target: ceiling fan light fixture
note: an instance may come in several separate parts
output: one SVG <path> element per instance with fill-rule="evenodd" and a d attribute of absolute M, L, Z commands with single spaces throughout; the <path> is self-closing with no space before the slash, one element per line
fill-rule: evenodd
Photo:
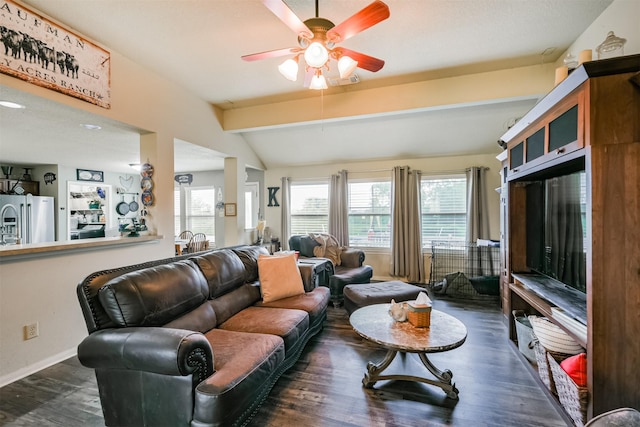
<path fill-rule="evenodd" d="M 320 68 L 326 63 L 329 58 L 329 55 L 327 50 L 321 43 L 317 42 L 312 42 L 309 46 L 305 51 L 304 56 L 306 63 L 310 66 L 316 68 Z"/>
<path fill-rule="evenodd" d="M 359 63 L 350 57 L 345 55 L 338 60 L 338 67 L 340 78 L 344 79 L 349 77 L 353 72 L 356 68 Z"/>
<path fill-rule="evenodd" d="M 279 72 L 287 79 L 294 82 L 297 80 L 298 70 L 298 64 L 296 60 L 292 59 L 288 59 L 278 66 Z"/>
<path fill-rule="evenodd" d="M 321 72 L 319 72 L 313 76 L 310 83 L 309 88 L 310 89 L 316 90 L 320 90 L 327 89 L 328 87 L 326 80 L 324 76 Z"/>

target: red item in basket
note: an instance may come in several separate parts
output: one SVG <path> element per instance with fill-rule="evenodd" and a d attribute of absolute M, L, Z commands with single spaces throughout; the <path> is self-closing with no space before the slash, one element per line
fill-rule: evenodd
<path fill-rule="evenodd" d="M 561 368 L 569 375 L 578 386 L 583 387 L 587 387 L 587 362 L 586 353 L 581 353 L 574 356 L 572 356 L 564 360 L 560 364 Z"/>

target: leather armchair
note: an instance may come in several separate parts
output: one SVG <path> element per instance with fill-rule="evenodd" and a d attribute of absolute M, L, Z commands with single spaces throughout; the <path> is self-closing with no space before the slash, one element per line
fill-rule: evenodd
<path fill-rule="evenodd" d="M 340 253 L 340 264 L 334 266 L 329 259 L 315 257 L 313 248 L 321 245 L 308 235 L 292 235 L 289 240 L 289 249 L 299 251 L 301 259 L 316 260 L 325 260 L 333 265 L 333 272 L 327 278 L 327 280 L 318 284 L 329 287 L 331 295 L 331 300 L 334 307 L 340 306 L 343 301 L 343 289 L 348 284 L 358 284 L 369 283 L 373 274 L 372 266 L 364 265 L 365 255 L 364 251 L 356 248 L 344 247 Z"/>

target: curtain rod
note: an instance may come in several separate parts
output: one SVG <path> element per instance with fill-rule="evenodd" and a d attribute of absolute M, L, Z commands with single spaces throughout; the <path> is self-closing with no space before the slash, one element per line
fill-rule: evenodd
<path fill-rule="evenodd" d="M 443 175 L 458 174 L 462 174 L 470 170 L 472 168 L 465 168 L 467 169 L 447 170 L 436 170 L 422 171 L 422 175 Z M 374 170 L 351 171 L 347 170 L 348 175 L 355 174 L 371 173 L 388 172 L 392 172 L 394 169 L 376 169 Z M 306 178 L 293 178 L 293 180 L 298 181 L 319 181 L 326 180 L 330 177 L 308 177 Z M 490 167 L 479 167 L 485 170 L 490 170 Z"/>
<path fill-rule="evenodd" d="M 451 170 L 432 170 L 426 171 L 422 170 L 422 175 L 437 175 L 458 174 L 462 174 L 472 169 L 470 167 L 465 169 Z M 367 173 L 388 172 L 392 172 L 394 169 L 378 169 L 376 170 L 352 171 L 348 171 L 348 174 L 361 173 Z M 490 167 L 480 167 L 485 170 L 490 170 Z M 407 166 L 402 166 L 405 167 Z"/>

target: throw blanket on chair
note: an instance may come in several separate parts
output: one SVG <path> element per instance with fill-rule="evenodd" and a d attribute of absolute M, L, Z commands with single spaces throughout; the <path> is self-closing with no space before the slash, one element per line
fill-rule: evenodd
<path fill-rule="evenodd" d="M 324 233 L 309 233 L 310 237 L 321 245 L 313 248 L 314 256 L 328 258 L 335 265 L 341 265 L 341 252 L 343 248 L 339 245 L 338 241 L 332 235 Z"/>

